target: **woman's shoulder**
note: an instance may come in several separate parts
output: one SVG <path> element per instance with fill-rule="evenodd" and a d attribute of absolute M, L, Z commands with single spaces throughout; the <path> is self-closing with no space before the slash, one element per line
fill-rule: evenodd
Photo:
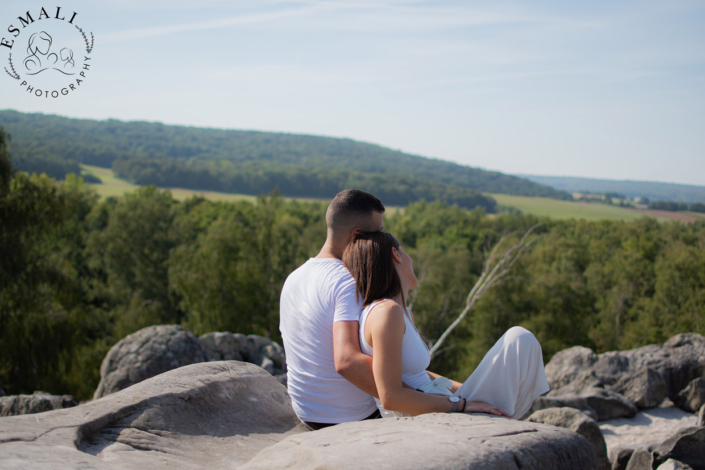
<path fill-rule="evenodd" d="M 385 299 L 384 301 L 374 302 L 373 303 L 367 313 L 368 317 L 368 321 L 389 323 L 388 322 L 398 323 L 399 322 L 404 323 L 404 309 L 400 304 L 393 300 L 389 299 Z"/>

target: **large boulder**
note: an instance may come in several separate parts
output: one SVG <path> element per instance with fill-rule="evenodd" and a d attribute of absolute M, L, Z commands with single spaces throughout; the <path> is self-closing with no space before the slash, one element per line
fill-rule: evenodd
<path fill-rule="evenodd" d="M 395 418 L 349 423 L 323 429 L 319 431 L 291 436 L 261 452 L 243 468 L 250 469 L 286 468 L 291 470 L 317 468 L 322 469 L 373 468 L 512 470 L 593 469 L 595 465 L 592 449 L 587 441 L 576 433 L 552 426 L 483 415 L 444 414 L 436 413 L 413 417 Z"/>
<path fill-rule="evenodd" d="M 0 468 L 26 470 L 56 468 L 107 469 L 229 469 L 239 467 L 262 450 L 293 434 L 307 431 L 294 414 L 286 389 L 269 374 L 253 364 L 232 361 L 194 364 L 164 373 L 120 391 L 77 407 L 28 416 L 19 416 L 0 419 Z"/>
<path fill-rule="evenodd" d="M 94 400 L 123 389 L 164 372 L 187 365 L 208 361 L 209 357 L 202 343 L 194 334 L 180 326 L 174 325 L 159 325 L 145 328 L 125 337 L 112 347 L 102 362 L 100 370 L 101 379 L 94 395 Z"/>
<path fill-rule="evenodd" d="M 688 386 L 677 395 L 674 401 L 677 406 L 685 411 L 696 412 L 705 404 L 705 379 L 701 378 L 696 378 L 690 382 Z"/>
<path fill-rule="evenodd" d="M 227 332 L 211 332 L 198 337 L 204 345 L 212 360 L 241 360 L 258 365 L 275 376 L 284 374 L 286 370 L 286 360 L 284 350 L 282 346 L 268 338 L 256 335 L 235 334 Z"/>
<path fill-rule="evenodd" d="M 587 403 L 587 399 L 583 397 L 554 397 L 540 396 L 534 400 L 530 409 L 522 419 L 526 419 L 534 413 L 541 410 L 552 408 L 562 408 L 566 407 L 578 410 L 597 422 L 598 416 L 595 410 L 590 407 Z"/>
<path fill-rule="evenodd" d="M 571 407 L 582 411 L 597 421 L 601 421 L 624 417 L 631 417 L 635 416 L 638 410 L 635 404 L 621 394 L 601 388 L 595 387 L 590 387 L 585 389 L 581 390 L 579 394 L 569 394 L 562 396 L 555 396 L 551 395 L 544 397 L 537 397 L 532 404 L 531 411 L 536 411 L 549 407 Z"/>
<path fill-rule="evenodd" d="M 59 409 L 74 407 L 78 405 L 77 399 L 69 395 L 51 395 L 45 392 L 35 391 L 32 395 L 24 395 L 6 396 L 0 397 L 0 417 L 12 416 L 28 414 L 32 414 Z"/>
<path fill-rule="evenodd" d="M 548 396 L 585 395 L 586 389 L 603 388 L 625 393 L 629 385 L 633 385 L 636 389 L 628 394 L 642 406 L 657 406 L 665 383 L 666 395 L 676 403 L 679 393 L 695 379 L 705 377 L 705 338 L 697 333 L 684 333 L 672 337 L 662 345 L 650 345 L 630 350 L 608 352 L 601 354 L 596 354 L 588 348 L 578 347 L 569 348 L 556 354 L 546 366 L 547 377 L 552 390 Z M 662 380 L 658 379 L 655 374 L 660 375 Z"/>
<path fill-rule="evenodd" d="M 573 432 L 551 426 L 483 415 L 431 414 L 413 418 L 371 420 L 345 424 L 309 433 L 296 417 L 285 389 L 271 375 L 255 365 L 234 361 L 220 361 L 190 365 L 158 375 L 118 392 L 76 407 L 29 416 L 19 416 L 0 419 L 0 468 L 12 470 L 17 469 L 80 468 L 85 470 L 158 469 L 311 468 L 374 468 L 455 469 L 591 469 L 595 466 L 592 449 L 584 438 Z"/>
<path fill-rule="evenodd" d="M 697 470 L 705 469 L 705 427 L 688 427 L 680 430 L 673 436 L 654 449 L 652 453 L 653 457 L 654 465 L 658 466 L 668 460 L 673 459 L 688 465 Z"/>
<path fill-rule="evenodd" d="M 526 420 L 530 422 L 548 424 L 571 430 L 581 435 L 590 443 L 595 460 L 595 470 L 610 470 L 611 466 L 608 458 L 606 444 L 603 436 L 598 425 L 594 420 L 578 410 L 570 408 L 548 408 L 534 413 Z"/>
<path fill-rule="evenodd" d="M 697 425 L 698 426 L 705 426 L 705 405 L 703 405 L 700 409 L 698 414 Z"/>
<path fill-rule="evenodd" d="M 649 367 L 644 367 L 638 373 L 624 376 L 613 385 L 609 387 L 609 389 L 624 396 L 633 402 L 639 409 L 648 409 L 658 407 L 667 396 L 667 388 L 666 383 L 660 373 Z"/>

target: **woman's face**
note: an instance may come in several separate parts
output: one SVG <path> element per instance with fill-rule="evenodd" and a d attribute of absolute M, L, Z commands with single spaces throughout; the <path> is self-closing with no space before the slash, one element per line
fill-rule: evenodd
<path fill-rule="evenodd" d="M 417 283 L 417 279 L 413 269 L 413 264 L 410 256 L 400 246 L 398 249 L 392 248 L 396 251 L 395 262 L 395 266 L 402 282 L 407 288 L 409 290 L 413 289 Z"/>

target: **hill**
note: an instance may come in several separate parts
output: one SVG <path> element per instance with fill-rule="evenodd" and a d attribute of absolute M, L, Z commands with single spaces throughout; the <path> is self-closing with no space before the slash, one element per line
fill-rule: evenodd
<path fill-rule="evenodd" d="M 550 186 L 558 190 L 566 191 L 570 193 L 581 192 L 604 193 L 619 193 L 630 198 L 643 197 L 654 200 L 672 201 L 690 204 L 698 202 L 705 202 L 705 186 L 690 185 L 671 183 L 625 180 L 610 180 L 575 177 L 565 177 L 530 175 L 519 175 L 522 177 L 538 183 Z"/>
<path fill-rule="evenodd" d="M 134 183 L 253 194 L 268 192 L 278 186 L 285 195 L 304 197 L 329 197 L 343 187 L 357 186 L 375 192 L 389 190 L 389 204 L 404 204 L 421 199 L 438 199 L 468 207 L 479 205 L 491 210 L 494 202 L 478 192 L 488 192 L 570 199 L 570 194 L 521 178 L 408 154 L 376 145 L 348 139 L 266 132 L 169 126 L 161 123 L 84 120 L 39 114 L 28 114 L 7 110 L 0 112 L 0 123 L 12 136 L 12 152 L 16 163 L 28 166 L 37 158 L 58 162 L 79 163 L 113 168 L 118 175 Z"/>

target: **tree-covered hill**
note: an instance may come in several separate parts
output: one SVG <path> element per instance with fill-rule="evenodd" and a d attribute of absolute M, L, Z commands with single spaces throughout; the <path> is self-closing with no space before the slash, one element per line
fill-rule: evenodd
<path fill-rule="evenodd" d="M 494 205 L 490 199 L 477 193 L 486 192 L 571 199 L 567 193 L 517 177 L 408 154 L 372 144 L 338 138 L 252 131 L 224 130 L 163 125 L 159 123 L 83 120 L 40 114 L 28 114 L 6 110 L 0 112 L 0 125 L 12 136 L 14 161 L 21 167 L 31 168 L 37 158 L 53 162 L 64 161 L 68 165 L 81 163 L 114 168 L 119 176 L 144 184 L 260 194 L 279 187 L 285 195 L 311 197 L 329 197 L 347 185 L 354 184 L 374 192 L 384 187 L 395 195 L 393 204 L 421 199 L 439 199 L 469 207 L 481 206 L 490 210 Z M 49 173 L 61 179 L 61 174 Z"/>

